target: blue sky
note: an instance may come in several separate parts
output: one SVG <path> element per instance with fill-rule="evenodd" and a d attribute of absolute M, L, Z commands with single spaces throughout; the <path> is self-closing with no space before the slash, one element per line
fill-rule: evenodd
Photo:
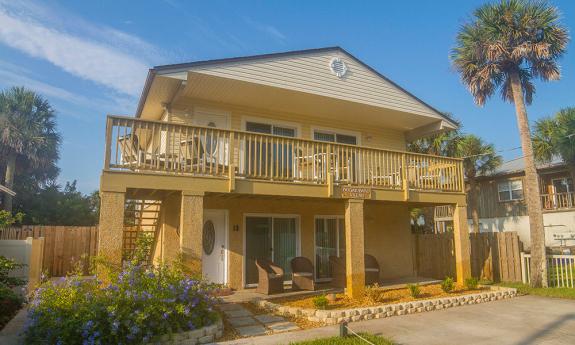
<path fill-rule="evenodd" d="M 152 1 L 56 1 L 0 0 L 0 88 L 22 85 L 35 89 L 49 99 L 57 111 L 59 129 L 64 137 L 59 165 L 62 169 L 59 182 L 77 179 L 79 188 L 86 193 L 98 188 L 100 172 L 103 166 L 105 114 L 133 114 L 148 68 L 155 65 L 339 45 L 436 108 L 453 114 L 462 121 L 465 131 L 479 135 L 501 150 L 517 147 L 519 143 L 513 106 L 495 97 L 483 108 L 477 107 L 451 67 L 448 56 L 458 29 L 474 9 L 485 1 L 362 1 L 360 6 L 352 6 L 346 1 L 192 1 L 174 0 Z M 562 81 L 536 84 L 537 92 L 533 104 L 528 110 L 531 121 L 552 114 L 563 107 L 575 105 L 575 45 L 572 41 L 562 62 Z M 575 26 L 575 2 L 568 0 L 551 1 L 563 12 L 563 23 L 572 31 Z M 520 155 L 520 150 L 503 152 L 506 160 Z"/>

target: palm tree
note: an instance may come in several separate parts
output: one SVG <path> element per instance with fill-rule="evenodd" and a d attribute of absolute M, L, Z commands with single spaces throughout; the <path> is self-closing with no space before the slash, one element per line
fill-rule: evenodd
<path fill-rule="evenodd" d="M 452 157 L 456 155 L 457 148 L 456 147 L 460 134 L 458 130 L 452 130 L 434 134 L 429 136 L 418 139 L 412 142 L 408 143 L 408 151 L 412 152 L 442 156 L 450 156 Z M 418 214 L 417 217 L 423 217 L 424 221 L 423 227 L 425 232 L 433 233 L 434 227 L 434 207 L 424 207 L 417 210 Z"/>
<path fill-rule="evenodd" d="M 429 154 L 443 156 L 454 156 L 456 153 L 456 144 L 460 135 L 459 131 L 455 130 L 443 132 L 419 139 L 409 143 L 408 146 L 408 151 L 425 154 Z"/>
<path fill-rule="evenodd" d="M 3 161 L 2 165 L 6 167 L 5 172 L 4 182 L 8 188 L 12 188 L 14 183 L 14 177 L 17 171 L 24 168 L 41 169 L 48 171 L 57 171 L 54 166 L 58 158 L 58 148 L 60 141 L 60 135 L 56 132 L 55 113 L 48 101 L 34 92 L 21 87 L 14 87 L 8 90 L 0 92 L 0 155 Z M 5 194 L 4 207 L 7 211 L 12 212 L 13 201 L 11 196 Z"/>
<path fill-rule="evenodd" d="M 555 116 L 541 119 L 537 121 L 534 126 L 533 140 L 534 154 L 537 161 L 544 162 L 549 162 L 555 157 L 560 157 L 568 166 L 573 181 L 575 181 L 575 108 L 568 108 L 560 110 Z"/>
<path fill-rule="evenodd" d="M 496 4 L 486 4 L 474 11 L 472 20 L 462 26 L 456 40 L 456 45 L 451 54 L 453 65 L 474 97 L 476 103 L 480 106 L 499 89 L 503 99 L 514 103 L 525 163 L 526 198 L 530 223 L 531 245 L 531 282 L 534 287 L 547 286 L 545 254 L 545 238 L 539 190 L 529 126 L 525 104 L 531 104 L 535 88 L 531 80 L 538 78 L 544 81 L 560 79 L 560 73 L 556 60 L 564 54 L 569 39 L 567 29 L 560 24 L 558 9 L 540 1 L 512 0 L 503 0 Z"/>
<path fill-rule="evenodd" d="M 502 162 L 501 156 L 497 155 L 493 144 L 486 143 L 479 137 L 470 134 L 462 136 L 457 142 L 457 156 L 462 157 L 465 176 L 469 184 L 469 204 L 471 211 L 474 232 L 479 232 L 478 198 L 477 177 L 491 172 L 499 166 Z"/>

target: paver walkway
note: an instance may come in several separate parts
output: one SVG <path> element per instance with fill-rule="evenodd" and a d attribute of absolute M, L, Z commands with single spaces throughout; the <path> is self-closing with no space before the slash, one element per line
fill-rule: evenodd
<path fill-rule="evenodd" d="M 249 337 L 261 335 L 281 333 L 300 329 L 295 323 L 288 321 L 284 318 L 279 316 L 266 314 L 259 315 L 255 315 L 240 304 L 234 303 L 227 303 L 217 306 L 226 316 L 227 320 L 242 337 Z"/>

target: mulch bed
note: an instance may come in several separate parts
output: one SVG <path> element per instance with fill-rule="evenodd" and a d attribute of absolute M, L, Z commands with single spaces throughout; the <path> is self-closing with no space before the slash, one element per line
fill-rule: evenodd
<path fill-rule="evenodd" d="M 470 290 L 463 287 L 457 287 L 452 291 L 447 293 L 442 290 L 440 284 L 433 284 L 429 285 L 423 285 L 419 286 L 421 294 L 416 298 L 411 296 L 408 288 L 392 289 L 379 288 L 375 287 L 370 288 L 364 297 L 360 299 L 353 299 L 342 293 L 335 294 L 335 300 L 331 301 L 325 310 L 349 309 L 352 308 L 377 306 L 384 304 L 400 303 L 412 301 L 417 301 L 434 298 L 450 297 L 474 293 L 490 289 L 480 287 L 474 290 Z M 314 305 L 313 301 L 316 296 L 308 296 L 304 297 L 291 297 L 274 299 L 272 302 L 287 306 L 311 309 L 317 309 Z"/>

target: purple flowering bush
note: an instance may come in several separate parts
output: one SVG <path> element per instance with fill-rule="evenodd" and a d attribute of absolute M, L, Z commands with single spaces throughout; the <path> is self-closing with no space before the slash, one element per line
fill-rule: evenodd
<path fill-rule="evenodd" d="M 177 265 L 152 267 L 133 262 L 126 265 L 122 272 L 114 276 L 111 283 L 105 286 L 95 279 L 84 279 L 77 277 L 68 277 L 56 282 L 47 282 L 36 291 L 29 308 L 26 336 L 26 344 L 137 344 L 156 341 L 163 335 L 192 330 L 213 324 L 219 317 L 213 308 L 216 299 L 212 295 L 213 287 L 199 280 L 188 278 Z"/>

